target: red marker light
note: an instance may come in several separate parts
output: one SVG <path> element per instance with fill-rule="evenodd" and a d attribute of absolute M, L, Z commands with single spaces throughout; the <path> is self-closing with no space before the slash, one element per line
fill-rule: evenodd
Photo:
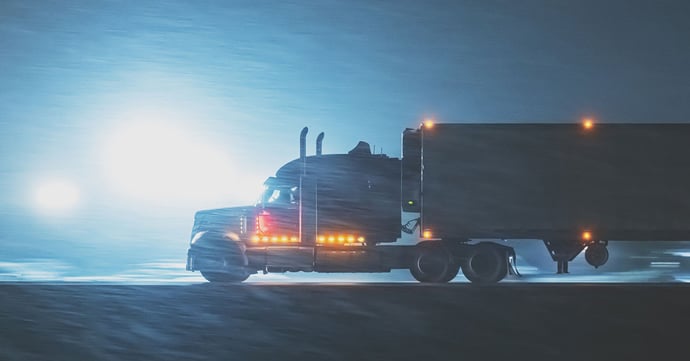
<path fill-rule="evenodd" d="M 262 211 L 257 217 L 256 222 L 256 231 L 263 234 L 269 233 L 272 227 L 271 226 L 270 214 L 266 211 Z"/>

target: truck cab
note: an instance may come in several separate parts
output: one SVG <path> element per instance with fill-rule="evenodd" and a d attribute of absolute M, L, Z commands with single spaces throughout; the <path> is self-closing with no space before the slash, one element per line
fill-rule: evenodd
<path fill-rule="evenodd" d="M 240 281 L 257 272 L 315 271 L 332 272 L 383 272 L 408 265 L 405 253 L 395 247 L 381 250 L 376 245 L 396 242 L 401 236 L 400 185 L 400 160 L 381 154 L 372 154 L 368 143 L 360 142 L 348 154 L 332 154 L 307 156 L 302 148 L 300 157 L 285 164 L 264 182 L 264 191 L 254 206 L 199 211 L 196 215 L 188 255 L 187 270 L 199 271 L 210 281 Z"/>

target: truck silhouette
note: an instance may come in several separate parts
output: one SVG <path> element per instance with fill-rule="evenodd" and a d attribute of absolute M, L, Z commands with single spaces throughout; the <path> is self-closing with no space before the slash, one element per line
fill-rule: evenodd
<path fill-rule="evenodd" d="M 300 156 L 279 168 L 274 176 L 267 179 L 261 200 L 253 206 L 207 210 L 196 212 L 187 259 L 187 270 L 198 271 L 211 282 L 240 282 L 257 272 L 388 272 L 393 269 L 409 269 L 416 281 L 441 283 L 450 281 L 461 271 L 473 283 L 495 283 L 516 272 L 514 249 L 500 243 L 504 240 L 542 241 L 560 273 L 568 273 L 568 263 L 584 250 L 586 262 L 595 267 L 603 266 L 609 258 L 607 242 L 617 240 L 690 240 L 690 124 L 595 124 L 589 120 L 582 123 L 482 124 L 434 124 L 426 121 L 417 128 L 402 131 L 402 159 L 372 153 L 368 144 L 362 141 L 347 154 L 322 154 L 323 132 L 316 138 L 316 155 L 306 156 L 306 126 L 300 136 Z M 403 232 L 418 234 L 417 245 L 397 245 Z"/>

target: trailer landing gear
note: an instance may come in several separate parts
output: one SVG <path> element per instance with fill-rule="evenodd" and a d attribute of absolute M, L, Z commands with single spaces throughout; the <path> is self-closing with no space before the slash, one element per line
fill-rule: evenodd
<path fill-rule="evenodd" d="M 553 241 L 543 240 L 553 260 L 557 262 L 557 274 L 568 273 L 568 263 L 574 259 L 586 246 L 585 257 L 587 263 L 596 268 L 602 266 L 608 261 L 609 255 L 607 248 L 607 241 L 596 241 L 586 244 L 576 241 Z"/>
<path fill-rule="evenodd" d="M 574 259 L 584 248 L 583 244 L 577 241 L 553 241 L 545 240 L 543 241 L 549 252 L 553 260 L 557 262 L 557 274 L 568 273 L 568 263 Z"/>

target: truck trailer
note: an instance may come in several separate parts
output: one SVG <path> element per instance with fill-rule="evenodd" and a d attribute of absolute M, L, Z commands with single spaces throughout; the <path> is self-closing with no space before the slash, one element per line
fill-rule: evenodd
<path fill-rule="evenodd" d="M 581 123 L 481 123 L 436 124 L 429 122 L 403 130 L 401 159 L 372 153 L 368 143 L 361 141 L 347 154 L 322 154 L 323 132 L 317 137 L 315 155 L 306 155 L 306 126 L 300 134 L 300 157 L 285 164 L 264 182 L 265 190 L 256 205 L 198 211 L 195 215 L 186 269 L 200 272 L 210 282 L 241 282 L 256 272 L 388 272 L 394 269 L 408 269 L 418 282 L 450 282 L 460 272 L 472 283 L 496 283 L 510 274 L 517 274 L 515 250 L 505 245 L 506 239 L 543 242 L 559 273 L 568 273 L 568 263 L 584 250 L 587 263 L 598 268 L 609 259 L 608 242 L 618 240 L 639 241 L 690 240 L 690 124 L 598 124 L 588 121 Z M 419 242 L 414 245 L 398 245 L 403 232 L 417 235 Z"/>

